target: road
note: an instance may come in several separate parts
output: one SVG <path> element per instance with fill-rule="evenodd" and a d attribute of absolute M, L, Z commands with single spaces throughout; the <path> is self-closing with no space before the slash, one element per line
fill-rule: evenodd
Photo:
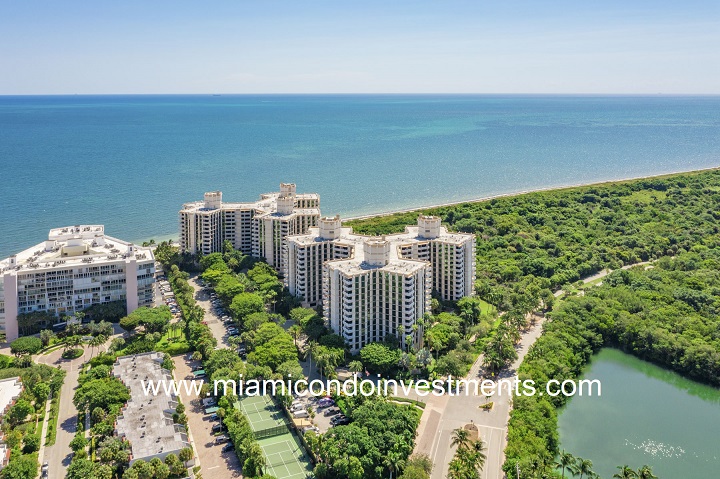
<path fill-rule="evenodd" d="M 45 355 L 40 355 L 35 358 L 36 362 L 54 367 L 60 366 L 67 373 L 64 382 L 61 388 L 56 441 L 54 445 L 46 448 L 44 452 L 44 459 L 49 465 L 49 479 L 61 479 L 65 477 L 65 472 L 72 459 L 72 452 L 69 445 L 74 436 L 77 429 L 77 411 L 72 401 L 78 382 L 79 370 L 85 360 L 89 359 L 90 352 L 86 351 L 84 355 L 74 360 L 65 360 L 61 358 L 62 348 Z"/>
<path fill-rule="evenodd" d="M 241 466 L 235 452 L 221 453 L 222 445 L 215 445 L 211 426 L 218 423 L 207 420 L 209 417 L 204 415 L 204 409 L 201 404 L 201 400 L 193 394 L 189 395 L 184 388 L 180 388 L 181 399 L 186 408 L 186 413 L 188 417 L 188 424 L 196 452 L 199 456 L 202 475 L 205 478 L 217 479 L 236 478 L 241 477 Z M 174 375 L 177 381 L 193 376 L 191 370 L 192 366 L 200 365 L 200 361 L 191 361 L 191 352 L 185 355 L 173 357 L 175 368 Z"/>
<path fill-rule="evenodd" d="M 197 275 L 193 275 L 188 281 L 195 291 L 195 299 L 198 305 L 202 307 L 205 311 L 204 319 L 218 342 L 218 346 L 222 346 L 232 348 L 229 342 L 229 337 L 225 326 L 221 321 L 219 317 L 214 313 L 209 293 L 203 291 L 203 287 L 198 284 L 199 277 Z"/>
<path fill-rule="evenodd" d="M 481 475 L 481 479 L 499 479 L 503 477 L 502 466 L 504 459 L 503 453 L 506 442 L 506 432 L 511 406 L 511 398 L 506 389 L 502 389 L 489 398 L 482 395 L 466 394 L 462 390 L 459 395 L 427 396 L 425 400 L 426 406 L 418 430 L 415 453 L 428 454 L 434 465 L 431 479 L 446 478 L 449 463 L 455 451 L 450 445 L 453 430 L 472 422 L 478 426 L 481 437 L 485 443 L 487 460 Z M 512 365 L 500 374 L 501 378 L 512 378 L 530 347 L 542 333 L 542 319 L 538 318 L 536 324 L 525 331 L 517 348 L 518 358 Z M 474 363 L 465 379 L 475 379 L 482 380 L 482 355 Z M 492 411 L 486 411 L 479 408 L 488 401 L 493 401 Z M 415 398 L 415 393 L 411 393 L 408 397 Z"/>
<path fill-rule="evenodd" d="M 72 452 L 69 445 L 74 436 L 77 429 L 77 411 L 72 401 L 78 385 L 79 370 L 85 361 L 89 360 L 91 353 L 97 355 L 97 349 L 93 351 L 86 347 L 83 356 L 73 360 L 62 359 L 62 348 L 53 351 L 46 355 L 41 354 L 34 357 L 35 362 L 55 367 L 59 366 L 66 371 L 66 377 L 61 388 L 56 441 L 54 445 L 45 448 L 43 460 L 49 463 L 49 479 L 61 479 L 65 477 L 65 471 L 72 459 Z M 114 333 L 101 349 L 106 350 L 113 338 L 122 337 L 124 332 L 117 324 L 113 324 Z"/>

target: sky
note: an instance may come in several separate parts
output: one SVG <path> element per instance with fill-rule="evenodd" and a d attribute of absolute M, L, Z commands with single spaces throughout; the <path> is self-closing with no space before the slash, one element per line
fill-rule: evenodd
<path fill-rule="evenodd" d="M 720 0 L 557 0 L 433 0 L 325 0 L 132 1 L 70 1 L 0 0 L 0 95 L 49 94 L 278 93 L 515 93 L 720 94 Z"/>

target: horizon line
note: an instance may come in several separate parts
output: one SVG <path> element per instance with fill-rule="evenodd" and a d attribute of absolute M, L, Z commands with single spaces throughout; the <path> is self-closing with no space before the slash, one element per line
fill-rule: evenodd
<path fill-rule="evenodd" d="M 255 92 L 237 93 L 204 92 L 200 93 L 28 93 L 24 94 L 6 93 L 0 93 L 0 97 L 16 97 L 81 96 L 85 97 L 94 96 L 272 96 L 393 96 L 593 96 L 597 97 L 606 96 L 644 96 L 651 97 L 666 96 L 670 97 L 677 96 L 697 97 L 720 96 L 720 92 L 710 93 L 644 93 L 622 92 L 618 93 L 602 92 L 572 92 L 568 93 L 554 92 L 531 93 L 513 92 L 426 92 Z"/>

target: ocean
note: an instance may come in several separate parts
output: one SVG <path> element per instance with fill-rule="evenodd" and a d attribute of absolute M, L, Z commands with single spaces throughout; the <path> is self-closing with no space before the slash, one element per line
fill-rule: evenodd
<path fill-rule="evenodd" d="M 177 237 L 177 213 L 183 203 L 201 199 L 204 191 L 222 190 L 226 201 L 251 201 L 263 192 L 276 191 L 280 182 L 296 182 L 299 192 L 318 192 L 324 215 L 355 216 L 536 189 L 720 166 L 720 97 L 609 96 L 357 95 L 171 95 L 163 96 L 66 96 L 0 97 L 0 259 L 45 240 L 49 228 L 77 224 L 105 224 L 109 235 L 132 241 Z"/>

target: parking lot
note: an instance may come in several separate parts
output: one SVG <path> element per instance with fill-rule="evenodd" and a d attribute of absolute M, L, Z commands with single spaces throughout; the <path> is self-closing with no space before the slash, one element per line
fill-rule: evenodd
<path fill-rule="evenodd" d="M 210 415 L 206 415 L 201 399 L 193 396 L 189 396 L 182 387 L 180 393 L 183 404 L 186 406 L 186 413 L 188 417 L 188 424 L 200 462 L 203 477 L 215 479 L 234 478 L 242 477 L 240 464 L 236 454 L 233 451 L 222 453 L 223 444 L 215 444 L 217 434 L 213 432 L 213 426 L 221 423 L 216 421 L 210 419 Z M 179 379 L 192 376 L 192 368 L 201 366 L 201 361 L 191 361 L 190 354 L 174 357 L 175 369 L 175 377 Z"/>
<path fill-rule="evenodd" d="M 218 346 L 232 348 L 229 339 L 230 338 L 233 324 L 230 319 L 229 312 L 225 311 L 219 301 L 211 291 L 205 288 L 198 277 L 192 277 L 189 282 L 195 290 L 195 297 L 197 304 L 205 310 L 204 321 L 211 330 L 214 336 L 218 341 Z"/>

